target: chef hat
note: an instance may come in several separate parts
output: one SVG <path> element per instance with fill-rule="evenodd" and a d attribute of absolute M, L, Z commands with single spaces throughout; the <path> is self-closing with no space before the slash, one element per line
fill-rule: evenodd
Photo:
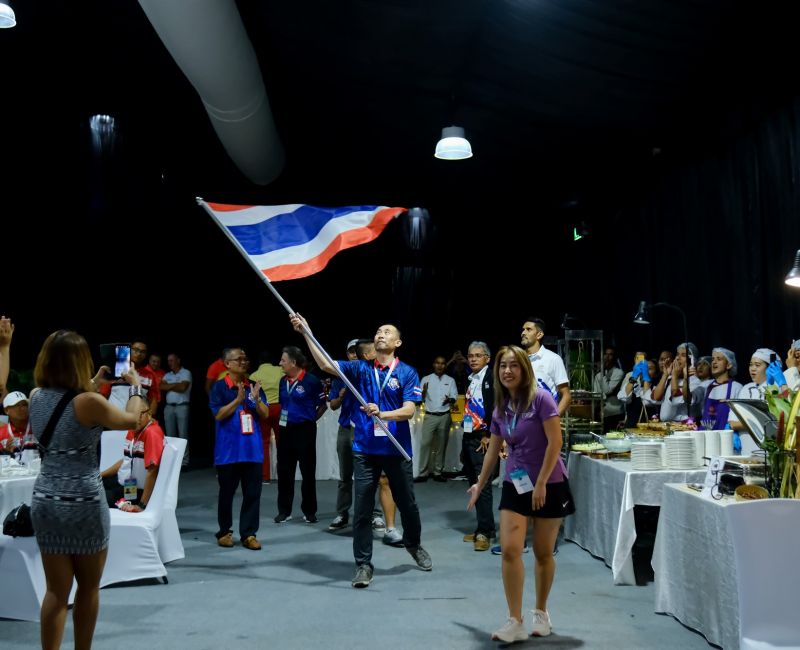
<path fill-rule="evenodd" d="M 735 376 L 738 368 L 735 355 L 731 350 L 721 347 L 717 347 L 712 349 L 712 353 L 719 353 L 723 355 L 727 360 L 729 364 L 728 374 L 731 376 Z"/>
<path fill-rule="evenodd" d="M 676 347 L 679 352 L 683 348 L 688 348 L 688 356 L 698 359 L 700 355 L 699 356 L 699 351 L 697 347 L 694 343 L 688 342 L 683 342 Z"/>

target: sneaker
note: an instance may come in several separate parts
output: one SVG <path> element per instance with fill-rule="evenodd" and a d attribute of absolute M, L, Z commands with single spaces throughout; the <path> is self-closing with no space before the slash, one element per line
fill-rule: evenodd
<path fill-rule="evenodd" d="M 425 475 L 423 476 L 417 476 L 417 477 L 413 479 L 413 483 L 422 483 L 427 482 L 429 476 Z"/>
<path fill-rule="evenodd" d="M 498 544 L 491 547 L 491 553 L 494 555 L 502 555 L 501 545 Z M 528 553 L 530 549 L 526 542 L 523 548 L 523 553 Z"/>
<path fill-rule="evenodd" d="M 526 640 L 528 636 L 527 632 L 522 622 L 513 617 L 509 616 L 507 622 L 499 629 L 492 633 L 492 640 L 497 640 L 509 643 L 519 641 Z"/>
<path fill-rule="evenodd" d="M 371 565 L 367 564 L 358 565 L 354 576 L 350 584 L 355 588 L 365 588 L 369 586 L 373 576 L 373 569 Z"/>
<path fill-rule="evenodd" d="M 242 545 L 246 548 L 250 550 L 261 550 L 262 546 L 261 544 L 254 535 L 251 535 L 242 540 Z"/>
<path fill-rule="evenodd" d="M 407 547 L 408 552 L 411 554 L 419 568 L 424 571 L 431 571 L 432 567 L 432 563 L 431 558 L 427 551 L 421 546 L 415 547 Z"/>
<path fill-rule="evenodd" d="M 448 479 L 443 475 L 441 474 L 434 474 L 432 479 L 436 482 L 447 482 Z"/>
<path fill-rule="evenodd" d="M 318 522 L 318 518 L 314 515 L 309 515 L 311 516 L 304 515 L 303 518 L 303 522 L 311 524 L 317 523 Z"/>
<path fill-rule="evenodd" d="M 222 547 L 229 548 L 233 548 L 234 544 L 231 531 L 221 537 L 217 538 L 218 545 Z"/>
<path fill-rule="evenodd" d="M 474 533 L 472 534 L 467 534 L 463 536 L 463 540 L 464 542 L 473 543 L 475 540 L 475 535 Z"/>
<path fill-rule="evenodd" d="M 385 533 L 383 537 L 383 543 L 395 547 L 403 547 L 403 540 L 402 536 L 396 528 L 388 528 Z"/>
<path fill-rule="evenodd" d="M 372 521 L 372 527 L 374 531 L 385 531 L 386 525 L 384 519 L 379 516 L 375 516 Z"/>
<path fill-rule="evenodd" d="M 533 626 L 531 636 L 538 636 L 542 637 L 550 635 L 552 628 L 549 613 L 538 609 L 533 609 L 531 612 L 533 620 Z"/>
<path fill-rule="evenodd" d="M 284 523 L 289 521 L 293 518 L 292 517 L 291 515 L 283 514 L 279 513 L 274 519 L 274 522 L 280 524 L 280 523 Z"/>
<path fill-rule="evenodd" d="M 486 535 L 480 533 L 475 536 L 473 547 L 475 551 L 484 551 L 489 550 L 490 546 L 490 540 Z"/>
<path fill-rule="evenodd" d="M 348 523 L 348 519 L 341 515 L 337 515 L 332 522 L 328 525 L 328 530 L 339 530 L 345 527 Z"/>

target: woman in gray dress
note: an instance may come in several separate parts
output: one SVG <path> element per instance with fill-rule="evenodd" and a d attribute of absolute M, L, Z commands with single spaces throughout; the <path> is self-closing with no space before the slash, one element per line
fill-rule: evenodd
<path fill-rule="evenodd" d="M 34 376 L 38 388 L 31 394 L 30 419 L 33 434 L 40 438 L 57 404 L 68 389 L 79 393 L 67 405 L 55 427 L 34 488 L 32 519 L 43 562 L 47 590 L 41 607 L 41 641 L 43 650 L 54 650 L 60 648 L 68 607 L 68 598 L 74 578 L 77 583 L 73 614 L 75 650 L 88 650 L 91 646 L 99 605 L 99 582 L 105 565 L 109 535 L 109 516 L 99 472 L 97 452 L 102 428 L 117 429 L 135 428 L 141 412 L 148 408 L 135 369 L 123 377 L 131 386 L 131 395 L 125 411 L 119 410 L 96 392 L 98 383 L 104 382 L 106 368 L 102 367 L 94 379 L 92 357 L 85 339 L 74 331 L 58 330 L 47 338 L 38 356 Z"/>

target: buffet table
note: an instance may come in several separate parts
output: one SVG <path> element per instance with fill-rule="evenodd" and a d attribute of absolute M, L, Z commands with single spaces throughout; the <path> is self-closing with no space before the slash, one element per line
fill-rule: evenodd
<path fill-rule="evenodd" d="M 662 497 L 662 489 L 665 483 L 702 481 L 706 473 L 706 469 L 688 470 L 664 470 L 644 471 L 632 470 L 630 460 L 597 460 L 572 451 L 568 460 L 569 479 L 577 513 L 565 519 L 564 530 L 566 539 L 576 543 L 594 555 L 601 558 L 611 567 L 614 583 L 636 585 L 632 552 L 636 536 L 633 505 L 660 506 Z"/>
<path fill-rule="evenodd" d="M 735 500 L 728 496 L 719 501 L 706 498 L 682 484 L 664 486 L 658 527 L 652 560 L 655 577 L 655 612 L 670 614 L 685 625 L 700 632 L 709 642 L 721 646 L 726 650 L 739 650 L 739 623 L 736 573 L 733 547 L 729 536 L 725 508 Z"/>

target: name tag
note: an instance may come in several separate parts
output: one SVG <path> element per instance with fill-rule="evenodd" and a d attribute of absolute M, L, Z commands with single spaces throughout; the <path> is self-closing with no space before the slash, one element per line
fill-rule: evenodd
<path fill-rule="evenodd" d="M 534 487 L 529 476 L 524 469 L 515 469 L 510 474 L 513 484 L 519 494 L 524 494 L 533 491 Z"/>
<path fill-rule="evenodd" d="M 126 501 L 133 502 L 137 500 L 138 493 L 137 492 L 137 483 L 135 479 L 131 478 L 125 480 L 123 486 L 123 496 Z"/>
<path fill-rule="evenodd" d="M 251 414 L 240 410 L 240 420 L 241 430 L 242 434 L 248 435 L 253 433 L 254 429 L 253 418 Z"/>
<path fill-rule="evenodd" d="M 284 428 L 288 423 L 288 410 L 286 409 L 282 409 L 280 415 L 279 422 L 279 426 L 283 426 Z"/>
<path fill-rule="evenodd" d="M 374 436 L 379 437 L 387 437 L 386 433 L 381 427 L 378 420 L 373 420 L 373 430 Z"/>

